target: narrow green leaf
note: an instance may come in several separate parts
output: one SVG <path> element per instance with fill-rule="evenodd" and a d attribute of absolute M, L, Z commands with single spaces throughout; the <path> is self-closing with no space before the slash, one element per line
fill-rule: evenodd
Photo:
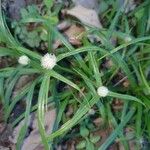
<path fill-rule="evenodd" d="M 134 101 L 139 103 L 145 106 L 145 104 L 139 99 L 133 96 L 128 95 L 124 94 L 121 94 L 113 92 L 109 92 L 108 96 L 115 97 L 115 98 L 119 98 L 121 100 L 125 100 Z"/>
<path fill-rule="evenodd" d="M 100 58 L 101 59 L 105 58 L 105 57 L 115 53 L 124 48 L 130 45 L 136 44 L 136 43 L 144 41 L 150 40 L 150 36 L 146 36 L 146 37 L 137 38 L 133 40 L 132 41 L 121 45 L 117 47 L 110 51 L 110 53 L 105 55 Z"/>
<path fill-rule="evenodd" d="M 102 85 L 101 75 L 99 71 L 99 67 L 94 56 L 92 52 L 89 52 L 89 56 L 90 56 L 91 63 L 93 70 L 96 81 L 98 87 Z"/>
<path fill-rule="evenodd" d="M 53 5 L 53 0 L 44 0 L 44 2 L 47 7 L 47 8 L 51 8 Z"/>
<path fill-rule="evenodd" d="M 48 100 L 48 95 L 49 87 L 50 79 L 50 75 L 46 73 L 43 78 L 43 81 L 42 81 L 39 93 L 38 102 L 38 111 L 37 109 L 38 117 L 38 124 L 39 130 L 42 140 L 42 142 L 44 145 L 45 150 L 49 150 L 49 146 L 48 142 L 46 138 L 45 124 L 44 115 L 45 109 L 44 105 L 45 107 L 45 101 L 47 104 Z"/>
<path fill-rule="evenodd" d="M 59 74 L 53 70 L 51 70 L 50 75 L 55 78 L 69 85 L 79 91 L 81 91 L 79 87 L 74 83 L 63 76 Z"/>
<path fill-rule="evenodd" d="M 130 110 L 124 118 L 124 119 L 113 132 L 107 139 L 100 147 L 99 150 L 106 150 L 110 145 L 116 138 L 120 133 L 121 131 L 122 133 L 122 130 L 129 121 L 135 112 L 135 108 L 131 108 Z"/>
<path fill-rule="evenodd" d="M 13 90 L 18 79 L 19 79 L 19 75 L 17 74 L 16 74 L 13 79 L 9 84 L 5 92 L 5 98 L 4 96 L 5 100 L 5 103 L 4 107 L 7 111 L 8 105 L 9 107 L 10 100 L 12 93 Z"/>
<path fill-rule="evenodd" d="M 61 135 L 70 129 L 75 125 L 76 125 L 79 120 L 90 110 L 89 106 L 86 100 L 80 105 L 80 106 L 76 113 L 75 114 L 72 119 L 71 119 L 61 126 L 61 128 L 53 133 L 46 138 L 50 141 L 54 139 L 54 138 L 59 136 Z M 98 102 L 99 98 L 99 97 L 96 96 L 92 98 L 89 102 L 89 103 L 91 107 Z"/>
<path fill-rule="evenodd" d="M 19 149 L 17 150 L 21 149 L 21 145 L 22 145 L 24 139 L 27 132 L 28 125 L 29 121 L 30 113 L 32 101 L 34 89 L 36 84 L 36 82 L 33 82 L 33 83 L 30 88 L 30 89 L 26 98 L 26 109 L 25 113 L 24 124 L 19 133 L 19 135 L 17 141 L 16 149 Z"/>
<path fill-rule="evenodd" d="M 28 88 L 32 85 L 30 83 L 28 84 L 19 91 L 17 92 L 15 97 L 11 99 L 11 102 L 7 108 L 7 110 L 5 114 L 5 120 L 7 121 L 9 117 L 17 102 L 23 98 L 29 91 L 30 88 Z"/>
<path fill-rule="evenodd" d="M 0 57 L 5 56 L 15 56 L 15 58 L 18 54 L 12 49 L 4 48 L 5 47 L 0 47 Z"/>
<path fill-rule="evenodd" d="M 86 47 L 79 48 L 75 50 L 65 53 L 58 55 L 57 60 L 58 61 L 62 60 L 63 59 L 71 56 L 74 55 L 84 52 L 87 52 L 92 51 L 90 52 L 98 51 L 102 53 L 103 54 L 109 53 L 106 51 L 106 50 L 99 47 L 93 46 L 86 46 L 88 47 L 84 46 Z"/>
<path fill-rule="evenodd" d="M 4 78 L 0 78 L 0 101 L 4 106 L 5 101 L 4 100 Z"/>
<path fill-rule="evenodd" d="M 141 66 L 139 66 L 142 80 L 144 85 L 146 89 L 148 94 L 150 94 L 150 87 L 143 73 Z"/>

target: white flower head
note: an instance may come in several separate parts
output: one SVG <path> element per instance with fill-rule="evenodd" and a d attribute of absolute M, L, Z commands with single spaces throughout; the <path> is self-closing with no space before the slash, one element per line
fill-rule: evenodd
<path fill-rule="evenodd" d="M 129 42 L 133 40 L 132 39 L 130 36 L 126 36 L 128 37 L 125 37 L 125 42 Z"/>
<path fill-rule="evenodd" d="M 30 61 L 31 60 L 27 57 L 29 56 L 23 55 L 19 57 L 18 62 L 19 64 L 24 65 L 28 65 Z"/>
<path fill-rule="evenodd" d="M 48 53 L 44 55 L 41 59 L 41 66 L 46 69 L 53 69 L 53 68 L 56 64 L 57 60 L 56 56 L 54 54 L 50 54 Z"/>
<path fill-rule="evenodd" d="M 94 109 L 90 109 L 88 112 L 89 115 L 94 115 L 95 114 L 95 110 Z"/>
<path fill-rule="evenodd" d="M 106 97 L 107 96 L 109 92 L 108 88 L 104 86 L 100 86 L 97 90 L 98 95 L 102 97 Z"/>

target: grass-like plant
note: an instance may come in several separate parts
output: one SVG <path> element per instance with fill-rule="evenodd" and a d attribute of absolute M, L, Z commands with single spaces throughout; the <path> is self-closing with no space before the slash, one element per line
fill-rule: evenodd
<path fill-rule="evenodd" d="M 149 24 L 150 16 L 149 12 L 150 8 L 150 4 L 149 0 L 147 0 L 130 13 L 128 18 L 123 12 L 121 7 L 119 11 L 114 8 L 104 14 L 107 19 L 107 28 L 100 29 L 88 27 L 90 29 L 84 33 L 83 42 L 82 47 L 78 48 L 73 47 L 59 31 L 56 26 L 57 21 L 57 17 L 55 13 L 48 11 L 46 15 L 34 16 L 21 20 L 21 24 L 35 23 L 39 23 L 42 28 L 47 31 L 48 50 L 47 53 L 52 54 L 52 46 L 54 39 L 58 39 L 63 43 L 62 47 L 55 50 L 56 62 L 56 66 L 49 68 L 45 68 L 40 64 L 44 56 L 37 51 L 29 49 L 25 47 L 13 36 L 8 27 L 6 22 L 4 14 L 0 8 L 0 57 L 7 57 L 15 58 L 17 61 L 16 65 L 0 69 L 0 99 L 3 105 L 4 111 L 4 121 L 11 123 L 14 128 L 23 118 L 25 122 L 23 127 L 20 132 L 17 145 L 18 150 L 21 146 L 27 131 L 30 112 L 37 111 L 38 120 L 38 124 L 42 142 L 46 150 L 50 149 L 53 145 L 53 141 L 58 138 L 63 138 L 67 133 L 71 129 L 85 118 L 93 106 L 97 107 L 100 115 L 106 124 L 110 124 L 114 129 L 108 138 L 99 148 L 99 150 L 106 150 L 117 138 L 122 143 L 125 149 L 129 149 L 128 140 L 123 130 L 127 126 L 133 126 L 135 133 L 135 138 L 137 141 L 136 147 L 139 148 L 139 142 L 143 137 L 150 140 L 150 119 L 149 114 L 150 102 L 149 98 L 150 92 L 150 84 L 148 80 L 149 73 L 150 37 L 150 26 Z M 47 107 L 55 107 L 57 111 L 57 115 L 53 134 L 47 135 L 44 126 L 44 114 Z M 14 97 L 12 96 L 13 90 L 19 78 L 23 75 L 31 75 L 35 74 L 36 78 L 31 82 L 24 86 Z M 26 109 L 24 113 L 20 114 L 19 118 L 16 118 L 13 122 L 9 122 L 10 116 L 17 103 L 22 100 L 23 97 L 26 97 Z M 61 124 L 61 119 L 64 111 L 68 104 L 77 106 L 77 110 L 74 112 L 74 116 L 69 120 L 63 124 Z M 112 101 L 116 98 L 123 102 L 123 107 L 120 113 L 120 118 L 114 114 L 111 108 Z M 122 73 L 129 83 L 128 87 L 118 86 L 120 81 L 114 86 L 114 78 L 117 77 L 118 72 Z M 93 43 L 89 41 L 87 35 L 92 34 L 100 38 L 101 42 Z M 107 58 L 112 62 L 112 66 L 108 68 L 103 68 L 102 66 Z M 118 46 L 114 47 L 111 41 L 112 37 L 118 39 Z M 26 56 L 25 61 L 27 65 L 17 63 L 22 56 Z M 38 92 L 37 103 L 32 105 L 33 95 Z M 136 19 L 136 23 L 134 27 L 131 27 L 131 21 L 129 17 Z M 51 1 L 46 1 L 46 6 L 50 9 L 52 5 Z M 61 84 L 61 89 L 57 90 Z M 21 61 L 22 63 L 24 61 L 24 57 Z M 27 63 L 26 59 L 30 59 Z"/>

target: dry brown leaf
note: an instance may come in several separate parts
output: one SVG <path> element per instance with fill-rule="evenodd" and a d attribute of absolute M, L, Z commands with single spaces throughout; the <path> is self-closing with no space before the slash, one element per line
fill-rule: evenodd
<path fill-rule="evenodd" d="M 9 136 L 10 137 L 12 133 L 12 129 L 11 125 L 3 123 L 1 123 L 0 126 L 1 130 L 0 135 L 0 146 L 8 147 L 12 147 L 13 145 L 13 143 L 9 140 Z"/>
<path fill-rule="evenodd" d="M 70 27 L 71 24 L 69 23 L 71 22 L 65 21 L 61 22 L 57 25 L 58 30 L 62 30 L 60 31 L 65 30 Z"/>
<path fill-rule="evenodd" d="M 69 15 L 71 15 L 75 17 L 81 21 L 81 22 L 90 26 L 97 27 L 97 28 L 101 28 L 102 26 L 99 20 L 98 15 L 95 10 L 91 9 L 88 9 L 80 5 L 78 5 L 76 6 L 70 10 L 68 10 L 65 12 Z"/>
<path fill-rule="evenodd" d="M 76 25 L 72 25 L 66 32 L 65 30 L 65 34 L 68 38 L 69 42 L 73 45 L 81 45 L 80 39 L 81 41 L 82 38 L 82 33 L 86 30 L 82 27 L 80 27 Z"/>
<path fill-rule="evenodd" d="M 90 9 L 94 9 L 94 10 L 98 11 L 99 7 L 99 3 L 98 0 L 73 0 L 74 4 L 77 5 L 81 5 L 86 8 Z"/>
<path fill-rule="evenodd" d="M 38 127 L 38 123 L 36 118 L 33 122 L 32 129 L 33 129 L 28 137 L 26 138 L 22 147 L 22 150 L 36 150 L 43 149 L 43 145 L 41 143 L 41 138 L 39 134 Z M 55 121 L 56 115 L 56 110 L 54 109 L 52 110 L 51 110 L 45 113 L 45 123 L 46 133 L 49 134 L 52 132 L 53 126 Z"/>
<path fill-rule="evenodd" d="M 104 120 L 101 118 L 97 118 L 92 122 L 97 126 L 102 126 L 104 124 Z"/>
<path fill-rule="evenodd" d="M 31 81 L 33 81 L 34 77 L 35 76 L 28 75 L 25 75 L 21 76 L 17 82 L 17 84 L 15 86 L 15 90 L 18 90 L 25 86 L 25 85 Z"/>
<path fill-rule="evenodd" d="M 30 115 L 30 120 L 29 125 L 32 130 L 27 138 L 25 139 L 21 150 L 40 150 L 44 149 L 42 144 L 41 143 L 41 139 L 38 128 L 37 116 L 36 118 L 34 114 Z M 50 110 L 45 113 L 45 125 L 46 133 L 49 134 L 52 132 L 53 126 L 55 121 L 56 115 L 56 110 L 54 109 L 52 110 Z M 14 130 L 13 132 L 13 136 L 10 138 L 11 142 L 13 142 L 15 145 L 17 142 L 18 136 L 21 129 L 24 123 L 24 120 L 22 120 L 19 124 Z"/>
<path fill-rule="evenodd" d="M 9 137 L 10 141 L 15 144 L 17 143 L 17 138 L 18 140 L 19 133 L 24 124 L 24 120 L 22 120 L 14 129 L 12 134 L 13 135 Z M 29 121 L 31 118 L 31 114 L 29 117 Z"/>
<path fill-rule="evenodd" d="M 93 134 L 96 135 L 97 137 L 97 135 L 101 137 L 101 140 L 95 145 L 99 146 L 102 145 L 105 141 L 110 135 L 112 131 L 112 128 L 110 127 L 106 127 L 102 126 L 100 126 L 104 128 L 102 128 L 98 131 L 97 131 Z"/>
<path fill-rule="evenodd" d="M 53 48 L 54 50 L 58 48 L 60 46 L 62 46 L 62 42 L 58 39 L 59 40 L 55 40 L 53 44 Z"/>
<path fill-rule="evenodd" d="M 6 147 L 0 146 L 0 150 L 10 150 L 10 148 Z"/>
<path fill-rule="evenodd" d="M 81 39 L 81 36 L 78 35 L 80 35 L 86 30 L 82 27 L 80 27 L 76 25 L 72 25 L 66 32 L 65 30 L 65 34 L 70 38 L 74 38 L 72 37 L 76 38 Z"/>

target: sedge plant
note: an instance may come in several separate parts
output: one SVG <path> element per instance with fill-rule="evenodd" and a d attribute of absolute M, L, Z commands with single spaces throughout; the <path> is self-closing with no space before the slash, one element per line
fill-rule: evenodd
<path fill-rule="evenodd" d="M 103 17 L 107 18 L 107 23 L 106 28 L 99 29 L 85 25 L 89 29 L 84 33 L 83 44 L 81 47 L 77 48 L 71 45 L 63 35 L 57 28 L 58 17 L 56 13 L 52 11 L 53 3 L 51 0 L 45 0 L 44 3 L 46 5 L 47 11 L 45 15 L 39 15 L 22 19 L 20 24 L 38 23 L 47 33 L 48 51 L 44 54 L 24 46 L 11 32 L 7 24 L 4 12 L 0 8 L 0 57 L 4 58 L 9 57 L 16 60 L 16 64 L 0 69 L 0 100 L 3 105 L 4 119 L 6 123 L 11 123 L 14 128 L 21 120 L 24 120 L 24 124 L 19 134 L 16 149 L 20 149 L 27 132 L 30 113 L 36 112 L 38 120 L 38 126 L 41 138 L 41 141 L 44 146 L 45 150 L 53 149 L 55 141 L 59 140 L 64 138 L 70 130 L 74 128 L 87 117 L 90 110 L 95 106 L 99 112 L 100 117 L 104 120 L 106 124 L 111 124 L 113 131 L 103 144 L 99 146 L 98 150 L 106 150 L 116 139 L 123 144 L 125 149 L 129 149 L 128 139 L 124 133 L 125 127 L 133 127 L 135 131 L 134 139 L 137 141 L 136 148 L 140 149 L 139 142 L 143 137 L 150 140 L 149 110 L 150 106 L 149 93 L 150 95 L 150 84 L 148 80 L 149 72 L 150 38 L 149 34 L 150 28 L 149 24 L 150 14 L 149 15 L 150 5 L 149 0 L 142 3 L 142 6 L 138 6 L 134 11 L 129 13 L 129 17 L 135 17 L 137 22 L 134 31 L 131 27 L 129 19 L 123 11 L 123 7 L 115 11 L 116 6 L 114 5 L 105 12 Z M 44 115 L 48 108 L 55 108 L 57 115 L 52 134 L 47 134 L 44 125 Z M 18 80 L 22 75 L 35 75 L 35 79 L 24 86 L 13 97 L 13 91 Z M 22 101 L 25 96 L 26 109 L 19 117 L 10 122 L 10 118 L 13 111 L 18 102 Z M 112 103 L 114 99 L 118 99 L 119 101 L 123 101 L 123 107 L 120 113 L 120 118 L 115 114 L 111 108 Z M 76 109 L 72 118 L 64 122 L 63 117 L 64 111 L 68 105 L 75 105 Z M 114 85 L 114 79 L 120 71 L 129 82 L 128 87 L 121 87 L 119 81 Z M 53 51 L 52 45 L 55 39 L 59 39 L 63 46 Z M 88 38 L 88 34 L 96 35 L 102 41 L 93 43 Z M 106 69 L 102 67 L 107 58 L 112 62 L 112 67 Z M 115 47 L 111 41 L 112 37 L 118 39 L 118 45 Z M 36 97 L 36 102 L 33 106 L 32 102 Z M 37 92 L 38 96 L 34 97 Z"/>

